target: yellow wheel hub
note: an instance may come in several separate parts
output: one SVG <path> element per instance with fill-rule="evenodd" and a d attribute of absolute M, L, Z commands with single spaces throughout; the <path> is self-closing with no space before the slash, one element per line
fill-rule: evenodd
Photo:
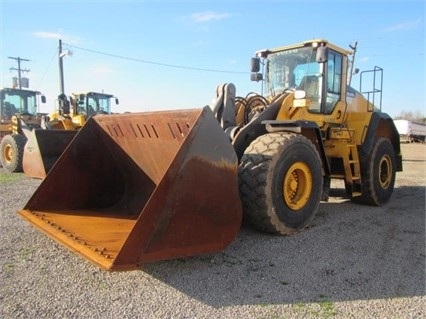
<path fill-rule="evenodd" d="M 380 186 L 384 189 L 388 188 L 392 180 L 392 171 L 391 160 L 389 156 L 390 155 L 386 155 L 381 158 L 379 165 L 379 180 Z"/>
<path fill-rule="evenodd" d="M 13 157 L 13 149 L 10 145 L 6 145 L 3 151 L 4 158 L 7 163 L 10 163 L 12 161 Z"/>
<path fill-rule="evenodd" d="M 284 178 L 283 187 L 283 194 L 284 200 L 288 207 L 293 210 L 298 210 L 304 207 L 307 203 L 311 195 L 312 187 L 312 177 L 311 172 L 309 168 L 305 163 L 301 162 L 297 162 L 291 165 Z"/>

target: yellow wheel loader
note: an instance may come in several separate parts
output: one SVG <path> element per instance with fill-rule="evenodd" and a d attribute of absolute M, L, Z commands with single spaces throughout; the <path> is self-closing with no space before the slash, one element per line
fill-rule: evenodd
<path fill-rule="evenodd" d="M 111 103 L 114 99 L 116 105 L 119 103 L 118 98 L 111 94 L 92 92 L 87 92 L 85 93 L 72 93 L 68 100 L 65 94 L 60 94 L 57 101 L 58 102 L 55 111 L 49 114 L 49 124 L 51 128 L 58 129 L 78 130 L 83 126 L 89 117 L 98 114 L 111 114 Z"/>
<path fill-rule="evenodd" d="M 43 114 L 37 113 L 39 102 L 45 103 L 46 100 L 44 95 L 37 91 L 14 88 L 1 88 L 0 92 L 0 162 L 4 169 L 9 172 L 22 172 L 22 166 L 24 147 L 27 141 L 29 135 L 32 130 L 41 128 L 43 121 Z"/>
<path fill-rule="evenodd" d="M 73 93 L 68 100 L 65 94 L 60 94 L 57 101 L 57 106 L 54 112 L 50 113 L 45 123 L 46 129 L 39 129 L 30 131 L 28 135 L 28 141 L 25 145 L 22 163 L 24 173 L 30 177 L 43 179 L 60 156 L 77 132 L 86 122 L 88 118 L 97 114 L 111 114 L 111 101 L 114 100 L 117 105 L 119 103 L 117 98 L 110 94 L 91 92 L 77 94 Z"/>
<path fill-rule="evenodd" d="M 6 161 L 11 161 L 13 155 L 17 155 L 19 150 L 19 163 L 16 164 L 17 170 L 23 170 L 26 176 L 43 179 L 51 169 L 75 135 L 78 130 L 83 126 L 89 117 L 98 114 L 109 114 L 111 110 L 111 101 L 114 97 L 117 104 L 119 100 L 112 95 L 103 93 L 89 92 L 81 94 L 73 94 L 69 101 L 64 93 L 64 84 L 63 63 L 62 58 L 70 52 L 62 52 L 62 41 L 59 39 L 59 48 L 58 52 L 60 92 L 56 109 L 48 116 L 43 116 L 39 121 L 41 125 L 24 130 L 25 134 L 25 138 L 20 135 L 16 135 L 16 139 L 7 138 L 5 141 L 9 145 L 2 153 Z M 24 120 L 21 115 L 20 123 Z M 24 126 L 17 123 L 18 126 Z"/>
<path fill-rule="evenodd" d="M 331 178 L 344 180 L 348 195 L 353 201 L 373 205 L 386 204 L 393 191 L 396 172 L 403 169 L 398 133 L 391 118 L 380 111 L 382 75 L 380 67 L 360 74 L 361 88 L 367 82 L 369 89 L 354 89 L 350 84 L 356 47 L 351 50 L 342 49 L 326 40 L 318 39 L 279 48 L 259 51 L 252 60 L 252 79 L 263 83 L 265 94 L 250 93 L 245 97 L 236 97 L 236 87 L 230 83 L 218 86 L 216 103 L 200 109 L 96 116 L 88 120 L 19 214 L 37 228 L 90 261 L 107 270 L 128 270 L 149 262 L 223 250 L 236 237 L 243 216 L 257 228 L 270 233 L 286 235 L 300 231 L 314 218 L 321 200 L 327 200 Z"/>

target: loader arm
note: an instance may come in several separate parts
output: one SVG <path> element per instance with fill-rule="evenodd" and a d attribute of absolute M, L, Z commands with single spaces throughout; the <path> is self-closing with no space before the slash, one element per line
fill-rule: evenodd
<path fill-rule="evenodd" d="M 288 94 L 281 94 L 283 95 L 273 103 L 266 107 L 264 111 L 260 113 L 254 118 L 246 125 L 242 127 L 240 131 L 236 135 L 232 143 L 238 158 L 240 160 L 247 146 L 259 136 L 267 133 L 266 126 L 261 123 L 264 121 L 275 120 L 281 107 L 283 101 Z"/>

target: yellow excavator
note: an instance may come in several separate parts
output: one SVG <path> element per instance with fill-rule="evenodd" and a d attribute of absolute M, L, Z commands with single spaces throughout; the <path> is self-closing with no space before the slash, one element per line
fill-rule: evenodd
<path fill-rule="evenodd" d="M 153 261 L 189 256 L 226 249 L 238 233 L 243 215 L 255 228 L 274 234 L 289 235 L 300 231 L 312 221 L 322 200 L 327 200 L 331 178 L 344 180 L 348 197 L 355 202 L 372 205 L 383 205 L 390 199 L 394 188 L 396 172 L 402 171 L 402 158 L 398 133 L 390 116 L 381 111 L 382 85 L 382 68 L 360 72 L 360 89 L 353 88 L 351 83 L 356 45 L 347 50 L 320 38 L 286 46 L 257 52 L 252 60 L 252 80 L 261 81 L 265 90 L 263 94 L 250 93 L 245 97 L 237 97 L 235 86 L 230 83 L 218 86 L 216 103 L 199 109 L 123 114 L 100 115 L 90 118 L 76 136 L 19 214 L 31 224 L 80 255 L 105 270 L 129 270 Z"/>

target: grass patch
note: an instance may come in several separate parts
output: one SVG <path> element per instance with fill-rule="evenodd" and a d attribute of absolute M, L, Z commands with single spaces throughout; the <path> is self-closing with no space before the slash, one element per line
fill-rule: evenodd
<path fill-rule="evenodd" d="M 297 311 L 305 313 L 305 314 L 314 316 L 316 318 L 320 318 L 327 319 L 335 317 L 337 314 L 337 312 L 332 301 L 330 301 L 325 295 L 320 295 L 318 299 L 312 303 L 308 304 L 302 303 L 296 303 L 293 308 Z"/>
<path fill-rule="evenodd" d="M 106 290 L 108 287 L 106 283 L 102 282 L 100 282 L 98 287 L 99 287 L 100 290 Z"/>
<path fill-rule="evenodd" d="M 316 303 L 319 305 L 320 309 L 318 312 L 313 312 L 314 315 L 320 318 L 331 318 L 337 315 L 337 311 L 335 310 L 333 302 L 330 301 L 326 296 L 322 295 L 321 294 L 319 299 Z"/>
<path fill-rule="evenodd" d="M 8 272 L 12 272 L 14 269 L 14 265 L 10 263 L 6 263 L 8 264 L 4 264 L 6 265 L 4 266 L 6 271 Z"/>
<path fill-rule="evenodd" d="M 31 253 L 32 253 L 33 249 L 27 248 L 22 248 L 20 251 L 20 256 L 21 260 L 26 261 Z"/>
<path fill-rule="evenodd" d="M 24 178 L 24 174 L 22 173 L 12 173 L 0 172 L 0 183 L 4 183 L 16 181 Z"/>

